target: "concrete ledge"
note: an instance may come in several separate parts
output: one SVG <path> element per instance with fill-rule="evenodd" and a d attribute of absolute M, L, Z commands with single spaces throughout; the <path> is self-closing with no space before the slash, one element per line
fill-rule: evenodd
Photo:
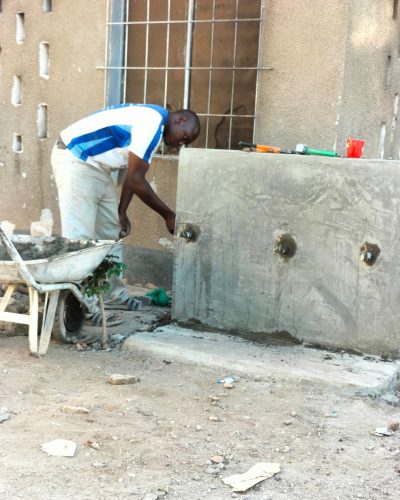
<path fill-rule="evenodd" d="M 353 394 L 377 396 L 396 389 L 400 380 L 400 362 L 385 362 L 376 357 L 371 356 L 365 357 L 344 353 L 339 354 L 300 346 L 265 346 L 227 335 L 186 329 L 171 325 L 149 332 L 135 334 L 126 340 L 122 349 L 149 353 L 166 359 L 187 362 L 221 369 L 221 376 L 232 375 L 243 375 L 268 380 L 272 378 L 291 380 L 295 383 L 310 382 L 336 386 Z"/>

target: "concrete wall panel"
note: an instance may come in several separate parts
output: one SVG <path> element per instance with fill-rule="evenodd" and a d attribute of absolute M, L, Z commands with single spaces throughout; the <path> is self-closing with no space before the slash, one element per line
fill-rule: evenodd
<path fill-rule="evenodd" d="M 187 150 L 181 153 L 178 186 L 178 221 L 182 229 L 187 222 L 201 228 L 197 242 L 188 242 L 179 237 L 174 266 L 174 319 L 185 321 L 196 320 L 210 327 L 247 332 L 266 332 L 285 331 L 300 339 L 314 343 L 380 354 L 398 354 L 400 337 L 398 332 L 400 285 L 399 237 L 400 213 L 398 194 L 400 187 L 400 163 L 368 160 L 355 160 L 203 150 Z M 274 252 L 277 235 L 291 234 L 297 243 L 297 251 L 293 257 L 286 259 Z M 372 267 L 360 260 L 360 249 L 364 242 L 378 245 L 381 253 Z"/>

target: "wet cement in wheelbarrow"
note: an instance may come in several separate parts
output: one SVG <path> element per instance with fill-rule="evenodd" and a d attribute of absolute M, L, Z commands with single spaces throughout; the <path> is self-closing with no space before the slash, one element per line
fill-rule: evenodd
<path fill-rule="evenodd" d="M 77 251 L 94 246 L 94 241 L 73 241 L 60 237 L 53 237 L 37 241 L 17 242 L 12 242 L 24 261 L 42 259 L 53 257 Z M 0 245 L 0 261 L 10 261 L 11 259 L 5 247 Z"/>

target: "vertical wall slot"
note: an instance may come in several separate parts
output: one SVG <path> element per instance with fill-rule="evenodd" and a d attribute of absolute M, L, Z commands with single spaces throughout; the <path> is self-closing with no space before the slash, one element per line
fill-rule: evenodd
<path fill-rule="evenodd" d="M 11 101 L 12 105 L 17 106 L 21 105 L 22 101 L 22 81 L 21 76 L 17 75 L 14 75 L 13 79 L 13 83 L 11 95 Z"/>
<path fill-rule="evenodd" d="M 38 138 L 41 139 L 47 139 L 48 137 L 48 120 L 47 105 L 45 104 L 39 104 L 38 108 L 37 109 L 37 128 Z"/>
<path fill-rule="evenodd" d="M 388 88 L 389 88 L 391 83 L 392 75 L 392 59 L 390 55 L 388 55 L 387 62 L 386 82 L 387 89 Z"/>
<path fill-rule="evenodd" d="M 12 150 L 16 153 L 22 153 L 23 149 L 22 140 L 22 136 L 18 134 L 14 134 L 13 139 Z"/>
<path fill-rule="evenodd" d="M 392 128 L 395 129 L 397 125 L 397 121 L 399 104 L 399 95 L 397 94 L 395 94 L 393 106 L 392 123 Z"/>
<path fill-rule="evenodd" d="M 380 159 L 384 159 L 385 149 L 386 128 L 386 124 L 384 121 L 381 126 L 380 136 L 379 149 L 379 157 Z"/>
<path fill-rule="evenodd" d="M 25 14 L 20 12 L 16 14 L 16 40 L 18 44 L 22 44 L 25 40 Z"/>
<path fill-rule="evenodd" d="M 392 75 L 392 59 L 390 55 L 388 55 L 387 62 L 386 82 L 387 89 L 388 88 L 389 88 L 391 83 Z"/>
<path fill-rule="evenodd" d="M 49 78 L 49 44 L 46 42 L 40 42 L 39 47 L 39 71 L 40 77 L 45 78 L 45 79 Z"/>
<path fill-rule="evenodd" d="M 42 7 L 43 12 L 50 13 L 48 12 L 52 12 L 52 0 L 43 0 Z"/>
<path fill-rule="evenodd" d="M 398 0 L 393 0 L 393 7 L 392 18 L 395 19 L 397 18 L 398 8 Z"/>

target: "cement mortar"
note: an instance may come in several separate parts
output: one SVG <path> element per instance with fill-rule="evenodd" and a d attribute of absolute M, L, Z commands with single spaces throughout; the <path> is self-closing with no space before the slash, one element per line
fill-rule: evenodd
<path fill-rule="evenodd" d="M 93 246 L 93 242 L 89 241 L 73 241 L 60 237 L 37 239 L 33 239 L 30 241 L 17 241 L 13 242 L 16 249 L 24 261 L 44 259 L 77 251 Z M 0 261 L 10 261 L 11 259 L 5 247 L 0 245 Z"/>

